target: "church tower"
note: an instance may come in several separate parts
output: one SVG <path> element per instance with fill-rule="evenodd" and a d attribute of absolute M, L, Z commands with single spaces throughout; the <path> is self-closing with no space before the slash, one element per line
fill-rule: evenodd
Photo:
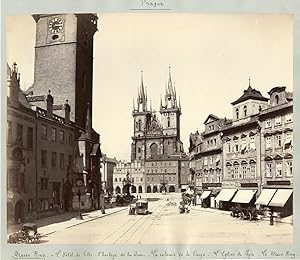
<path fill-rule="evenodd" d="M 163 127 L 163 135 L 165 136 L 169 136 L 176 137 L 176 140 L 180 140 L 180 117 L 181 113 L 180 100 L 178 103 L 177 99 L 175 86 L 173 82 L 172 83 L 170 67 L 169 68 L 169 77 L 168 81 L 164 98 L 164 105 L 162 99 L 161 102 L 160 109 L 162 125 Z"/>
<path fill-rule="evenodd" d="M 32 15 L 36 23 L 35 64 L 34 75 L 34 83 L 30 93 L 35 96 L 45 95 L 50 89 L 56 103 L 54 105 L 55 113 L 60 114 L 64 112 L 59 110 L 68 98 L 71 109 L 70 119 L 83 129 L 86 127 L 86 118 L 92 118 L 92 106 L 88 109 L 88 104 L 92 104 L 93 61 L 93 36 L 97 29 L 97 14 L 64 14 L 42 15 Z M 91 115 L 86 115 L 88 110 Z"/>
<path fill-rule="evenodd" d="M 134 121 L 134 126 L 133 124 L 134 132 L 134 136 L 132 137 L 133 143 L 132 141 L 131 156 L 131 161 L 136 161 L 134 160 L 140 161 L 145 159 L 146 153 L 145 140 L 147 129 L 148 124 L 151 119 L 151 112 L 148 108 L 148 104 L 147 95 L 144 84 L 143 79 L 143 71 L 141 71 L 141 82 L 140 86 L 138 90 L 138 95 L 136 105 L 133 99 L 133 110 L 132 114 Z"/>

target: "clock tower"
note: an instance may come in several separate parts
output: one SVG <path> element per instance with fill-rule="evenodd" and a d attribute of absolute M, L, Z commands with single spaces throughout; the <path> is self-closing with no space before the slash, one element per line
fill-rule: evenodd
<path fill-rule="evenodd" d="M 62 14 L 40 15 L 32 15 L 36 23 L 35 64 L 34 73 L 34 83 L 31 89 L 31 94 L 35 96 L 45 95 L 50 89 L 54 99 L 54 105 L 55 113 L 63 115 L 63 110 L 60 109 L 67 99 L 71 108 L 71 120 L 76 122 L 78 126 L 85 128 L 87 118 L 92 119 L 92 105 L 88 110 L 88 104 L 92 104 L 93 61 L 93 36 L 97 29 L 97 14 Z"/>

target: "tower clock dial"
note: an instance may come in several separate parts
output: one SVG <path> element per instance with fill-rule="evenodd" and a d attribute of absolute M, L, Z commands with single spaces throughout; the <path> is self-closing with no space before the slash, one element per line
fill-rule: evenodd
<path fill-rule="evenodd" d="M 62 31 L 64 25 L 63 24 L 63 20 L 61 18 L 55 17 L 56 18 L 52 18 L 49 23 L 49 31 L 52 33 L 60 33 L 58 32 Z"/>

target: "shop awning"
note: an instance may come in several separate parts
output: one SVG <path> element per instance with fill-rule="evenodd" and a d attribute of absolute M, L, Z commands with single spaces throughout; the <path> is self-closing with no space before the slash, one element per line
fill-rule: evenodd
<path fill-rule="evenodd" d="M 237 190 L 238 189 L 222 189 L 220 193 L 219 193 L 215 199 L 217 201 L 230 201 L 235 194 Z"/>
<path fill-rule="evenodd" d="M 244 190 L 238 190 L 238 191 L 232 200 L 233 203 L 249 203 L 257 191 L 258 190 L 252 190 L 246 189 Z"/>
<path fill-rule="evenodd" d="M 201 194 L 200 199 L 205 199 L 210 195 L 211 191 L 210 190 L 206 190 Z"/>
<path fill-rule="evenodd" d="M 292 195 L 293 191 L 292 189 L 278 189 L 274 196 L 268 205 L 268 206 L 279 207 L 284 207 L 284 206 L 290 197 Z"/>
<path fill-rule="evenodd" d="M 259 205 L 263 205 L 267 206 L 273 197 L 275 193 L 278 190 L 276 189 L 263 189 L 260 195 L 256 201 L 255 204 Z"/>

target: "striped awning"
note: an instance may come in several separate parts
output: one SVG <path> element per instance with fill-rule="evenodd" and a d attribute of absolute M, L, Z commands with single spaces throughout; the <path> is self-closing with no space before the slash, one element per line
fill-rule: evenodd
<path fill-rule="evenodd" d="M 284 206 L 290 197 L 292 195 L 293 191 L 292 189 L 278 189 L 274 196 L 268 205 L 268 206 L 279 207 L 284 207 Z"/>
<path fill-rule="evenodd" d="M 217 201 L 230 201 L 235 194 L 237 190 L 238 189 L 222 189 L 220 193 L 219 193 L 215 199 Z"/>
<path fill-rule="evenodd" d="M 257 190 L 254 190 L 246 189 L 244 190 L 238 190 L 238 191 L 232 200 L 233 203 L 250 203 L 250 202 L 255 194 L 256 194 Z"/>
<path fill-rule="evenodd" d="M 267 206 L 273 197 L 277 190 L 278 189 L 263 189 L 260 195 L 256 201 L 255 204 L 258 205 L 263 205 Z"/>
<path fill-rule="evenodd" d="M 211 193 L 211 191 L 210 190 L 206 190 L 201 194 L 200 199 L 206 199 Z"/>

